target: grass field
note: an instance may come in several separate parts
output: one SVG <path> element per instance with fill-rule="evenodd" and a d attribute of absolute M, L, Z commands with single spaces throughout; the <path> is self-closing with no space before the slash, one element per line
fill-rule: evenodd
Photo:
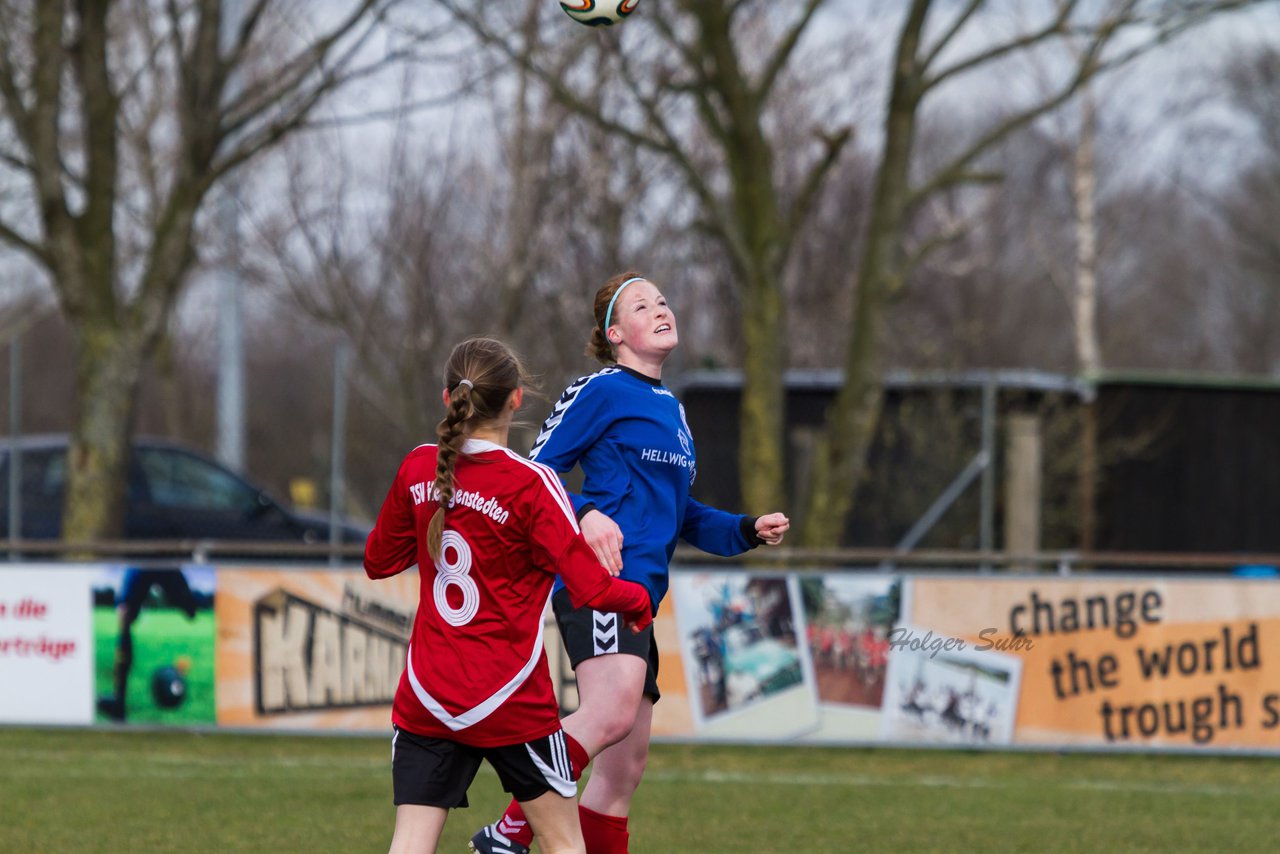
<path fill-rule="evenodd" d="M 657 745 L 633 811 L 632 852 L 1059 851 L 1274 851 L 1280 812 L 1280 762 L 1265 758 L 952 752 L 815 748 L 763 748 Z M 385 852 L 393 823 L 389 774 L 389 739 L 250 735 L 156 731 L 0 728 L 0 852 L 206 852 Z M 463 854 L 469 834 L 506 804 L 496 778 L 485 766 L 471 790 L 472 808 L 451 815 L 440 850 Z"/>

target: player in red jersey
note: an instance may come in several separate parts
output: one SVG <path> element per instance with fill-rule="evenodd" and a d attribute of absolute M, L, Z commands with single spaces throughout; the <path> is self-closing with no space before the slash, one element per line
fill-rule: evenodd
<path fill-rule="evenodd" d="M 576 781 L 588 760 L 586 751 L 562 730 L 543 644 L 543 616 L 556 574 L 563 579 L 574 602 L 621 614 L 638 632 L 653 620 L 649 597 L 643 586 L 611 577 L 581 536 L 572 506 L 555 472 L 506 448 L 512 415 L 521 406 L 523 372 L 518 360 L 502 342 L 480 338 L 459 343 L 446 364 L 443 398 L 448 413 L 438 426 L 439 445 L 422 445 L 406 455 L 367 541 L 363 566 L 372 579 L 384 578 L 418 565 L 421 589 L 406 665 L 393 704 L 393 783 L 397 812 L 391 852 L 434 851 L 450 808 L 467 806 L 466 792 L 483 758 L 496 768 L 503 787 L 519 801 L 546 851 L 584 852 L 576 802 Z"/>

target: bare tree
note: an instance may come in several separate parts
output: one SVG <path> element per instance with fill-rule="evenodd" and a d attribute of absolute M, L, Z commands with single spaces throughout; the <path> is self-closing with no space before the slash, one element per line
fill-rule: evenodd
<path fill-rule="evenodd" d="M 1233 258 L 1231 284 L 1238 306 L 1235 361 L 1246 370 L 1280 376 L 1280 346 L 1276 344 L 1275 328 L 1280 319 L 1280 241 L 1275 224 L 1280 214 L 1280 48 L 1260 48 L 1236 59 L 1228 73 L 1228 94 L 1233 107 L 1249 124 L 1258 142 L 1256 156 L 1243 160 L 1238 174 L 1224 190 L 1215 192 L 1217 210 L 1221 213 L 1229 256 Z"/>
<path fill-rule="evenodd" d="M 26 254 L 46 272 L 70 328 L 76 367 L 77 410 L 74 420 L 63 534 L 71 540 L 87 540 L 119 533 L 127 441 L 143 368 L 165 330 L 198 256 L 197 216 L 215 184 L 304 126 L 323 100 L 338 89 L 369 76 L 412 49 L 412 43 L 379 43 L 383 19 L 397 0 L 352 0 L 319 8 L 283 0 L 244 0 L 239 25 L 231 27 L 221 0 L 0 0 L 0 177 L 21 190 L 26 204 L 7 206 L 0 218 L 0 244 Z"/>
<path fill-rule="evenodd" d="M 1211 2 L 1155 2 L 1121 0 L 1099 3 L 1058 0 L 1045 4 L 1042 18 L 1009 34 L 992 34 L 983 46 L 971 50 L 960 46 L 995 4 L 979 0 L 950 4 L 911 0 L 898 40 L 884 122 L 882 155 L 860 264 L 855 279 L 857 289 L 848 348 L 844 359 L 845 383 L 829 413 L 826 439 L 817 449 L 809 499 L 803 515 L 801 539 L 810 546 L 837 545 L 844 520 L 852 509 L 854 489 L 862 475 L 883 400 L 881 384 L 886 308 L 910 273 L 926 256 L 958 235 L 941 232 L 908 251 L 904 238 L 909 222 L 922 205 L 941 190 L 994 177 L 979 170 L 984 156 L 1011 134 L 1067 103 L 1090 79 L 1129 62 L 1216 14 L 1250 5 L 1246 0 Z M 1055 88 L 1013 108 L 963 142 L 954 157 L 923 176 L 912 176 L 912 164 L 925 99 L 961 77 L 1002 64 L 1007 73 L 1011 59 L 1069 41 L 1080 49 L 1066 65 Z"/>
<path fill-rule="evenodd" d="M 546 66 L 543 57 L 524 51 L 516 34 L 498 30 L 470 5 L 442 0 L 486 44 L 535 73 L 559 103 L 598 128 L 661 159 L 695 207 L 694 228 L 717 243 L 727 263 L 727 288 L 741 310 L 741 354 L 744 378 L 741 408 L 740 474 L 745 507 L 760 512 L 774 505 L 783 491 L 782 445 L 784 412 L 781 374 L 786 363 L 784 281 L 790 257 L 829 176 L 851 137 L 851 127 L 824 117 L 805 116 L 797 127 L 776 124 L 779 92 L 824 0 L 784 5 L 756 0 L 652 0 L 619 30 L 626 47 L 601 34 L 560 29 L 577 36 L 576 57 L 587 40 L 608 50 L 585 52 L 593 64 L 556 72 Z M 595 89 L 582 85 L 610 72 L 616 76 L 609 98 L 591 97 Z M 806 142 L 787 153 L 788 174 L 782 172 L 780 134 L 791 140 L 804 133 Z"/>
<path fill-rule="evenodd" d="M 363 405 L 396 426 L 393 445 L 429 440 L 440 411 L 437 371 L 455 342 L 471 334 L 497 335 L 515 346 L 541 378 L 558 385 L 571 370 L 580 373 L 590 319 L 588 295 L 598 284 L 601 270 L 621 265 L 621 243 L 634 194 L 643 193 L 648 180 L 634 150 L 594 128 L 565 122 L 566 111 L 517 68 L 514 75 L 473 60 L 463 62 L 454 99 L 429 116 L 402 113 L 377 131 L 393 140 L 371 183 L 368 164 L 356 165 L 343 147 L 361 147 L 362 134 L 312 136 L 284 148 L 288 185 L 255 215 L 253 250 L 246 259 L 246 279 L 267 283 L 285 307 L 354 343 L 360 380 L 354 392 Z M 625 238 L 628 246 L 659 239 L 657 230 L 638 229 L 641 239 Z M 352 452 L 359 455 L 364 437 L 355 437 Z M 423 125 L 435 131 L 424 139 Z"/>

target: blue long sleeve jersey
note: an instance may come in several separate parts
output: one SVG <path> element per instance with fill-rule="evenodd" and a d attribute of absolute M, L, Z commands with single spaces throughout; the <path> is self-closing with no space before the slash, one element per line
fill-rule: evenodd
<path fill-rule="evenodd" d="M 623 534 L 621 577 L 643 584 L 649 591 L 655 612 L 668 588 L 668 566 L 679 538 L 708 553 L 726 556 L 742 553 L 758 544 L 753 518 L 708 507 L 689 496 L 696 472 L 695 448 L 683 407 L 661 382 L 624 367 L 614 366 L 574 381 L 562 394 L 535 441 L 530 457 L 564 475 L 579 464 L 585 477 L 581 494 L 570 494 L 579 518 L 592 506 L 615 520 Z"/>

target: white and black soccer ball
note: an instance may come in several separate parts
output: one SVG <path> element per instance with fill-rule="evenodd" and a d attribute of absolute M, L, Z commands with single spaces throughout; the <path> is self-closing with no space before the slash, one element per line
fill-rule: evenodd
<path fill-rule="evenodd" d="M 166 709 L 173 709 L 183 704 L 187 696 L 187 683 L 181 668 L 173 665 L 165 665 L 155 669 L 152 676 L 151 686 L 153 698 L 157 706 Z"/>
<path fill-rule="evenodd" d="M 560 7 L 574 20 L 589 26 L 607 26 L 621 22 L 635 10 L 640 0 L 560 0 Z"/>

